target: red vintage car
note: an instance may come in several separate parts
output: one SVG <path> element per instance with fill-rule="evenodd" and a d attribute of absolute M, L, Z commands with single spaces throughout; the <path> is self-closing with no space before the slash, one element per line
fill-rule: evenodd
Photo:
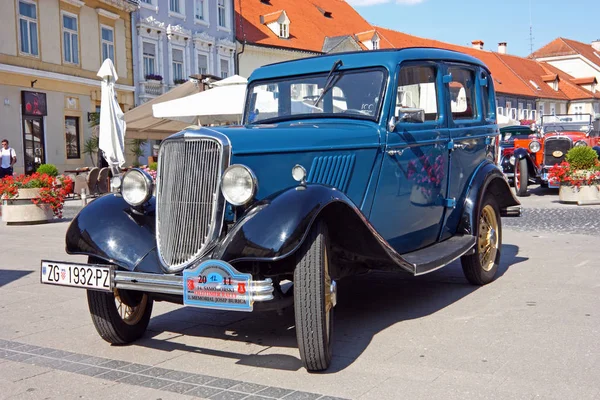
<path fill-rule="evenodd" d="M 548 180 L 548 172 L 551 167 L 562 162 L 570 149 L 575 146 L 591 146 L 600 154 L 600 141 L 598 125 L 598 119 L 594 120 L 590 114 L 568 114 L 566 115 L 545 115 L 541 117 L 541 124 L 538 128 L 536 134 L 526 138 L 518 138 L 514 140 L 514 153 L 509 162 L 514 166 L 514 183 L 517 196 L 525 196 L 529 194 L 527 188 L 529 183 L 538 183 L 545 187 L 553 187 Z"/>

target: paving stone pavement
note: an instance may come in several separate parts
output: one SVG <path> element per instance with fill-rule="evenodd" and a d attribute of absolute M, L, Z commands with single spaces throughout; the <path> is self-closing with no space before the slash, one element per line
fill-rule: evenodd
<path fill-rule="evenodd" d="M 115 399 L 245 399 L 341 399 L 375 400 L 386 399 L 600 399 L 600 312 L 600 262 L 596 261 L 600 238 L 590 233 L 600 206 L 581 207 L 558 204 L 556 193 L 533 187 L 531 196 L 522 199 L 526 214 L 521 218 L 504 218 L 502 259 L 497 280 L 483 287 L 468 286 L 458 261 L 429 275 L 414 278 L 399 274 L 376 273 L 339 281 L 332 366 L 326 373 L 308 374 L 300 365 L 291 308 L 282 314 L 219 312 L 156 302 L 147 334 L 130 346 L 110 346 L 98 336 L 90 320 L 84 290 L 54 287 L 39 284 L 39 262 L 41 258 L 85 262 L 85 257 L 64 254 L 64 235 L 70 218 L 80 209 L 75 202 L 68 204 L 63 222 L 27 227 L 8 227 L 0 223 L 0 399 Z M 546 214 L 560 222 L 544 222 Z"/>

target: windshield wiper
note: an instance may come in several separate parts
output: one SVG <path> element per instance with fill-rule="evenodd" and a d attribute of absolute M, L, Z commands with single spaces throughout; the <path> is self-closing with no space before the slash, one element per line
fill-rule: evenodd
<path fill-rule="evenodd" d="M 339 67 L 343 66 L 343 64 L 342 60 L 338 60 L 334 62 L 334 63 L 326 79 L 326 83 L 321 94 L 319 96 L 313 105 L 317 107 L 318 104 L 323 98 L 326 94 L 328 92 L 332 89 L 335 82 L 335 78 L 333 74 Z"/>

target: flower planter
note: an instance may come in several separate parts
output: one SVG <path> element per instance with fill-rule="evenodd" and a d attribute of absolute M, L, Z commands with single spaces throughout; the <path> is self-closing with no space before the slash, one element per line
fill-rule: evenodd
<path fill-rule="evenodd" d="M 49 205 L 44 204 L 38 205 L 33 204 L 31 200 L 39 196 L 40 189 L 36 188 L 31 188 L 27 189 L 18 189 L 18 197 L 13 199 L 3 200 L 2 211 L 2 220 L 9 225 L 30 224 L 35 224 L 46 223 L 54 218 L 53 212 Z"/>
<path fill-rule="evenodd" d="M 579 190 L 578 186 L 561 185 L 559 191 L 559 202 L 563 203 L 572 204 L 576 204 L 578 200 Z"/>
<path fill-rule="evenodd" d="M 585 185 L 580 188 L 578 196 L 578 204 L 583 205 L 600 204 L 600 185 Z"/>

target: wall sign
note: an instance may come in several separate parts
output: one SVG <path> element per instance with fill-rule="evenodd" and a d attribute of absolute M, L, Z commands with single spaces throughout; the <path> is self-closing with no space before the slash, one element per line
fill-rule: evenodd
<path fill-rule="evenodd" d="M 46 94 L 44 93 L 34 92 L 22 91 L 22 114 L 30 116 L 47 116 L 47 111 Z"/>

